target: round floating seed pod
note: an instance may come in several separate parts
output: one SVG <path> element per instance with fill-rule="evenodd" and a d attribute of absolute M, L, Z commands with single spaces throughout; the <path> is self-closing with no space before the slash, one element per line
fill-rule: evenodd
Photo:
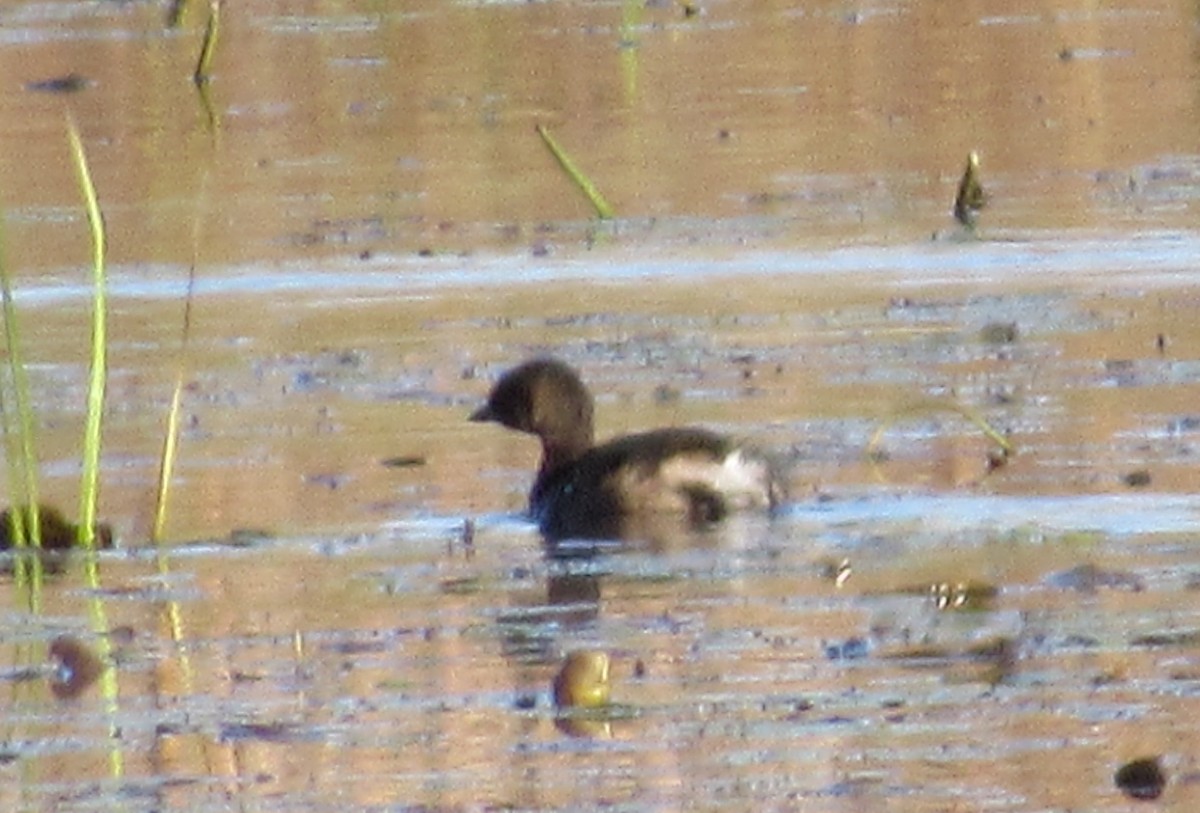
<path fill-rule="evenodd" d="M 561 708 L 595 708 L 608 704 L 610 693 L 610 659 L 606 652 L 599 650 L 578 650 L 570 653 L 553 682 L 553 693 L 555 705 Z"/>

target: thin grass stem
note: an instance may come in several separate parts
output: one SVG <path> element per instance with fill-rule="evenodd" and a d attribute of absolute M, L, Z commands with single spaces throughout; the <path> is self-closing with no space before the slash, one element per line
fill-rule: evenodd
<path fill-rule="evenodd" d="M 206 84 L 211 79 L 211 67 L 219 32 L 221 0 L 210 0 L 210 11 L 201 50 L 193 76 L 194 83 L 198 86 Z"/>
<path fill-rule="evenodd" d="M 543 125 L 537 124 L 536 130 L 547 147 L 567 174 L 588 199 L 593 206 L 599 218 L 603 220 L 612 219 L 615 215 L 614 210 L 588 176 L 582 172 L 570 157 Z"/>
<path fill-rule="evenodd" d="M 91 339 L 91 357 L 83 451 L 80 500 L 79 543 L 90 550 L 95 546 L 96 507 L 98 499 L 102 420 L 106 382 L 106 287 L 105 272 L 106 240 L 105 225 L 80 135 L 73 118 L 68 114 L 68 135 L 78 180 L 84 199 L 91 232 L 93 252 L 92 277 L 93 285 Z"/>

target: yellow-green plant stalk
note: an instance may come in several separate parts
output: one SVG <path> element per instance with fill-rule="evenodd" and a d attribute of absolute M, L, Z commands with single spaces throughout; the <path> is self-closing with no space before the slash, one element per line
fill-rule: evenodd
<path fill-rule="evenodd" d="M 177 446 L 183 377 L 182 368 L 177 377 L 171 407 L 168 414 L 161 459 L 152 539 L 156 547 L 156 560 L 159 573 L 165 575 L 170 573 L 168 550 L 162 545 L 165 528 L 169 492 Z M 165 611 L 171 638 L 178 648 L 185 684 L 190 690 L 193 672 L 186 646 L 183 613 L 178 601 L 172 599 L 166 603 Z"/>
<path fill-rule="evenodd" d="M 642 30 L 644 13 L 647 5 L 643 0 L 622 0 L 622 7 L 620 33 L 619 57 L 625 100 L 631 107 L 637 103 L 640 48 L 637 39 L 637 32 Z"/>
<path fill-rule="evenodd" d="M 12 382 L 13 399 L 16 403 L 17 417 L 12 416 L 0 389 L 0 428 L 4 432 L 6 456 L 9 470 L 9 496 L 12 509 L 8 512 L 9 534 L 15 548 L 22 548 L 28 544 L 40 549 L 42 541 L 37 477 L 38 473 L 37 456 L 35 448 L 32 409 L 27 377 L 20 346 L 20 336 L 10 280 L 4 261 L 4 235 L 0 216 L 0 298 L 5 326 L 5 340 Z M 40 600 L 44 570 L 42 560 L 36 555 L 32 557 L 18 556 L 14 564 L 15 583 L 25 596 L 28 609 L 35 614 L 40 613 Z"/>
<path fill-rule="evenodd" d="M 165 575 L 170 572 L 168 551 L 162 544 L 165 528 L 169 491 L 176 453 L 183 378 L 181 369 L 176 381 L 171 408 L 168 415 L 161 460 L 152 539 L 156 546 L 156 560 L 159 573 Z M 186 686 L 190 688 L 192 684 L 192 671 L 190 659 L 184 642 L 185 638 L 183 613 L 178 601 L 172 599 L 165 604 L 166 616 L 172 640 L 179 649 L 180 662 Z"/>
<path fill-rule="evenodd" d="M 164 537 L 171 483 L 177 454 L 184 370 L 190 341 L 196 274 L 200 251 L 211 172 L 210 167 L 205 169 L 198 194 L 192 232 L 192 260 L 188 273 L 180 338 L 177 374 L 170 408 L 168 413 L 160 461 L 159 476 L 152 539 L 158 545 Z"/>
<path fill-rule="evenodd" d="M 156 507 L 151 540 L 157 544 L 161 542 L 164 535 L 170 486 L 173 473 L 178 442 L 179 422 L 183 379 L 182 371 L 177 375 L 170 409 L 167 416 L 167 421 L 160 461 L 159 481 L 156 496 Z"/>
<path fill-rule="evenodd" d="M 106 240 L 105 225 L 78 128 L 68 112 L 67 119 L 68 139 L 88 217 L 93 247 L 93 286 L 90 377 L 88 390 L 80 497 L 79 543 L 88 550 L 84 562 L 86 583 L 92 592 L 88 607 L 93 629 L 103 633 L 110 629 L 101 584 L 96 548 L 96 506 L 99 482 L 99 463 L 101 443 L 101 426 L 106 377 L 106 287 L 105 272 Z M 109 668 L 102 675 L 100 684 L 109 718 L 110 735 L 109 768 L 111 776 L 118 779 L 124 776 L 124 760 L 117 722 L 120 696 L 116 670 Z M 111 663 L 112 639 L 105 633 L 99 637 L 100 658 Z"/>
<path fill-rule="evenodd" d="M 199 86 L 207 83 L 211 76 L 210 71 L 219 31 L 219 24 L 221 0 L 210 0 L 210 11 L 200 54 L 193 76 L 194 83 Z"/>
<path fill-rule="evenodd" d="M 187 11 L 190 5 L 189 0 L 171 0 L 166 17 L 166 24 L 168 28 L 175 28 L 181 26 L 187 15 Z"/>
<path fill-rule="evenodd" d="M 197 200 L 192 232 L 192 262 L 189 269 L 178 355 L 178 367 L 171 404 L 167 417 L 161 456 L 152 538 L 156 546 L 156 559 L 159 572 L 164 575 L 170 572 L 168 550 L 162 544 L 165 532 L 171 484 L 177 456 L 184 375 L 190 341 L 196 272 L 200 250 L 211 172 L 208 166 L 203 175 Z M 165 609 L 172 640 L 176 644 L 185 685 L 189 691 L 193 681 L 193 671 L 185 639 L 184 615 L 178 601 L 170 600 Z M 200 85 L 199 90 L 204 97 L 206 86 Z"/>
<path fill-rule="evenodd" d="M 91 595 L 88 604 L 92 629 L 100 634 L 97 640 L 98 654 L 103 663 L 111 664 L 113 659 L 113 644 L 109 631 L 111 626 L 107 619 L 104 595 L 102 590 L 97 557 L 90 543 L 84 562 L 86 583 L 90 589 Z M 123 740 L 117 720 L 120 695 L 117 670 L 112 667 L 105 669 L 100 679 L 100 688 L 109 722 L 109 768 L 112 778 L 118 779 L 124 776 L 124 759 L 121 744 Z M 88 537 L 92 535 L 90 527 Z"/>
<path fill-rule="evenodd" d="M 537 124 L 536 129 L 541 138 L 563 169 L 589 200 L 593 206 L 599 218 L 604 220 L 611 219 L 615 216 L 615 212 L 595 185 L 576 165 L 543 125 Z"/>
<path fill-rule="evenodd" d="M 6 455 L 9 467 L 9 486 L 12 523 L 11 532 L 17 546 L 30 542 L 38 548 L 41 543 L 39 515 L 38 468 L 33 417 L 27 374 L 21 349 L 20 332 L 10 279 L 5 265 L 0 258 L 0 300 L 4 321 L 4 333 L 12 382 L 12 393 L 16 408 L 15 425 L 11 413 L 0 397 L 0 414 L 6 441 Z M 0 227 L 0 257 L 3 257 L 4 235 Z M 28 512 L 16 510 L 21 505 L 28 505 Z"/>
<path fill-rule="evenodd" d="M 91 232 L 93 251 L 93 281 L 91 351 L 91 359 L 84 440 L 80 500 L 79 542 L 90 550 L 94 549 L 101 441 L 101 428 L 106 382 L 106 295 L 105 270 L 106 242 L 105 225 L 80 135 L 74 120 L 68 115 L 68 135 L 79 184 L 84 198 Z"/>

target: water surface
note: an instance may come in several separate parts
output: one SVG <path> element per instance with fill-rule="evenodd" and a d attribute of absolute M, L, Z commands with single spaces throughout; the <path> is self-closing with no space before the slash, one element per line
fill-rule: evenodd
<path fill-rule="evenodd" d="M 0 14 L 0 198 L 35 400 L 46 498 L 75 506 L 88 332 L 87 234 L 63 134 L 68 109 L 83 133 L 110 232 L 109 365 L 101 513 L 118 531 L 119 549 L 100 556 L 97 588 L 79 558 L 37 595 L 4 581 L 6 733 L 0 744 L 3 801 L 10 810 L 742 810 L 884 811 L 1129 809 L 1112 776 L 1129 759 L 1159 755 L 1169 780 L 1157 807 L 1191 811 L 1197 802 L 1197 396 L 1196 15 L 1186 2 L 954 6 L 916 0 L 892 3 L 729 4 L 607 3 L 226 4 L 207 108 L 189 81 L 207 10 L 193 3 L 179 28 L 166 28 L 163 7 L 145 2 L 10 2 Z M 554 353 L 579 368 L 596 391 L 600 435 L 693 422 L 742 435 L 792 462 L 792 497 L 779 513 L 572 558 L 552 558 L 522 512 L 538 450 L 529 439 L 464 420 L 502 371 L 533 353 Z M 564 653 L 584 647 L 611 653 L 617 714 L 574 737 L 556 724 L 548 687 Z M 50 642 L 65 633 L 107 653 L 107 678 L 72 700 L 56 699 L 42 671 Z M 182 372 L 184 425 L 164 549 L 148 542 L 165 413 Z M 615 204 L 618 220 L 601 225 L 534 134 L 546 124 Z M 968 151 L 979 150 L 990 201 L 974 236 L 957 230 L 948 211 Z M 985 420 L 1015 446 L 1006 466 L 989 470 L 996 448 L 969 418 Z M 190 277 L 194 301 L 187 347 L 180 340 Z M 47 92 L 45 81 L 75 76 L 75 92 Z"/>

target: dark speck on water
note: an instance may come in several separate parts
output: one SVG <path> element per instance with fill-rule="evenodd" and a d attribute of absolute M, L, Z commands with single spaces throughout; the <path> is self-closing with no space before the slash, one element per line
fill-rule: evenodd
<path fill-rule="evenodd" d="M 63 76 L 27 82 L 24 88 L 30 92 L 59 94 L 67 94 L 80 92 L 95 83 L 79 74 L 73 72 Z"/>
<path fill-rule="evenodd" d="M 1083 564 L 1070 569 L 1050 575 L 1046 580 L 1047 584 L 1056 588 L 1077 591 L 1083 593 L 1094 593 L 1103 588 L 1139 592 L 1145 589 L 1144 580 L 1135 573 L 1124 571 L 1108 570 L 1092 564 Z"/>
<path fill-rule="evenodd" d="M 427 461 L 425 456 L 421 455 L 402 455 L 388 458 L 386 458 L 380 461 L 381 465 L 391 468 L 418 468 L 426 465 Z"/>
<path fill-rule="evenodd" d="M 1128 797 L 1139 800 L 1153 800 L 1160 797 L 1166 785 L 1167 777 L 1162 768 L 1158 757 L 1147 757 L 1133 760 L 1121 766 L 1114 776 L 1114 782 Z"/>
<path fill-rule="evenodd" d="M 105 665 L 98 655 L 84 642 L 72 636 L 62 635 L 55 639 L 50 646 L 49 655 L 55 666 L 54 675 L 50 681 L 50 689 L 57 699 L 71 699 L 79 696 L 103 674 Z"/>
<path fill-rule="evenodd" d="M 1143 488 L 1149 486 L 1152 480 L 1151 473 L 1145 469 L 1139 469 L 1128 473 L 1122 478 L 1125 484 L 1132 488 Z"/>

